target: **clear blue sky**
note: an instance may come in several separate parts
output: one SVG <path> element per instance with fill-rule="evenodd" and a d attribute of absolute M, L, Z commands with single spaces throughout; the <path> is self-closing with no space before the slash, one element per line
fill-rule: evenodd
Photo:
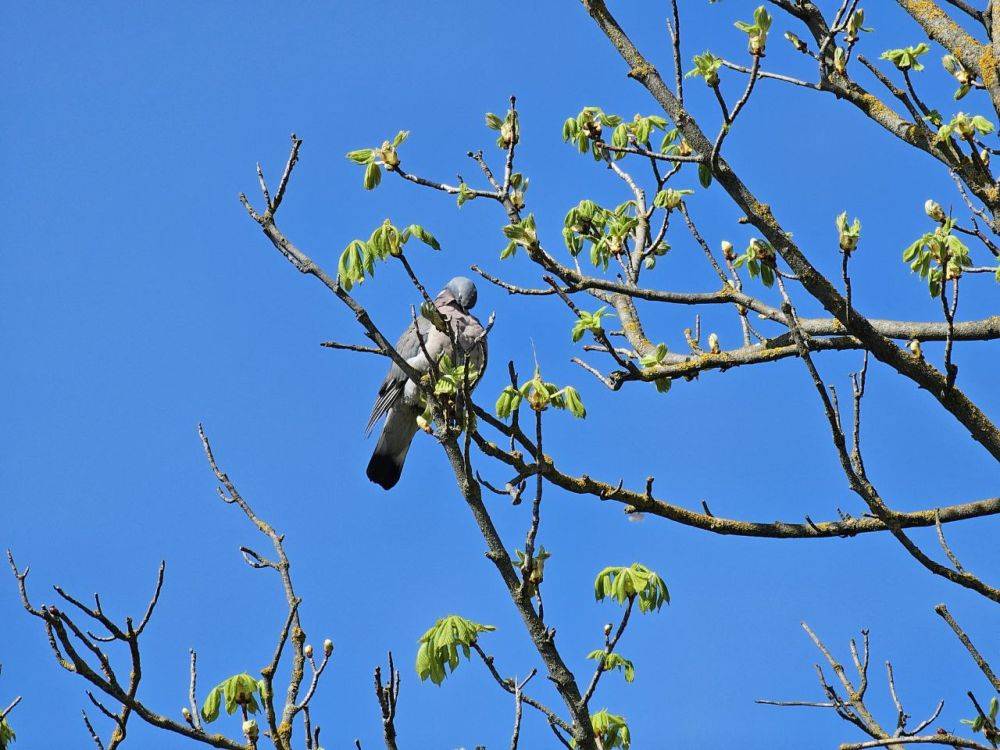
<path fill-rule="evenodd" d="M 505 673 L 524 675 L 538 663 L 437 447 L 419 436 L 400 485 L 388 495 L 366 481 L 364 423 L 385 365 L 373 358 L 321 349 L 322 339 L 362 340 L 346 310 L 313 280 L 301 277 L 272 249 L 235 198 L 256 192 L 255 160 L 275 177 L 294 129 L 306 142 L 281 214 L 283 230 L 330 270 L 343 246 L 385 218 L 425 224 L 441 238 L 443 253 L 414 251 L 418 272 L 435 289 L 473 262 L 533 284 L 538 274 L 523 257 L 500 266 L 502 214 L 480 201 L 457 210 L 452 199 L 391 180 L 370 194 L 343 154 L 409 128 L 403 157 L 410 170 L 441 180 L 478 176 L 465 151 L 481 147 L 498 159 L 482 117 L 518 94 L 524 129 L 519 165 L 532 180 L 528 203 L 553 249 L 565 210 L 585 196 L 612 204 L 625 199 L 613 177 L 560 142 L 561 120 L 589 104 L 627 115 L 656 111 L 577 3 L 278 3 L 61 3 L 8 6 L 0 38 L 8 59 L 1 85 L 5 232 L 0 263 L 2 423 L 0 438 L 1 543 L 28 565 L 37 602 L 51 600 L 51 582 L 85 596 L 98 589 L 115 614 L 142 612 L 160 559 L 168 560 L 166 590 L 145 640 L 144 701 L 175 716 L 185 702 L 188 647 L 199 649 L 202 685 L 264 664 L 281 619 L 276 581 L 243 565 L 237 546 L 262 543 L 244 520 L 218 500 L 194 430 L 204 420 L 221 461 L 259 512 L 286 533 L 310 641 L 335 640 L 336 656 L 314 705 L 327 749 L 380 743 L 370 672 L 391 648 L 404 668 L 398 723 L 401 746 L 412 748 L 502 747 L 508 744 L 512 706 L 478 663 L 464 664 L 441 688 L 418 682 L 412 666 L 419 634 L 450 611 L 498 626 L 483 642 Z M 818 657 L 797 625 L 804 618 L 846 659 L 846 640 L 864 626 L 873 632 L 873 702 L 891 716 L 881 665 L 892 658 L 906 708 L 919 717 L 945 697 L 944 726 L 970 714 L 963 693 L 986 686 L 931 608 L 944 600 L 989 654 L 1000 648 L 996 614 L 973 596 L 930 578 L 887 536 L 821 542 L 724 539 L 651 518 L 630 524 L 617 508 L 549 490 L 540 539 L 549 550 L 546 608 L 562 652 L 581 676 L 613 610 L 592 600 L 592 578 L 601 566 L 642 561 L 665 576 L 674 600 L 660 615 L 637 618 L 620 649 L 638 665 L 634 685 L 608 675 L 594 704 L 627 715 L 638 747 L 827 748 L 857 735 L 830 713 L 754 706 L 755 697 L 822 699 L 811 668 Z M 696 508 L 704 498 L 716 513 L 765 520 L 862 511 L 840 475 L 813 390 L 797 361 L 706 376 L 663 395 L 634 386 L 612 396 L 571 364 L 570 317 L 557 299 L 527 302 L 481 287 L 479 313 L 498 312 L 481 400 L 492 403 L 510 357 L 527 370 L 534 338 L 547 376 L 579 386 L 591 414 L 583 424 L 561 414 L 551 418 L 546 447 L 568 468 L 636 486 L 652 473 L 663 496 Z M 947 175 L 832 99 L 765 80 L 727 146 L 728 157 L 822 269 L 835 273 L 839 262 L 832 219 L 843 209 L 865 222 L 855 268 L 855 302 L 869 315 L 937 319 L 941 312 L 899 260 L 901 248 L 926 229 L 923 200 L 960 205 Z M 877 364 L 871 373 L 864 440 L 873 477 L 892 504 L 912 509 L 996 494 L 998 468 L 929 397 Z M 55 666 L 38 625 L 21 611 L 10 578 L 0 586 L 0 696 L 25 695 L 12 720 L 22 748 L 83 747 L 84 683 Z M 685 59 L 707 47 L 737 57 L 745 44 L 731 22 L 753 4 L 685 1 Z M 396 267 L 357 293 L 390 336 L 405 326 L 415 296 Z M 959 347 L 960 383 L 990 413 L 1000 416 L 995 344 Z M 667 288 L 712 289 L 715 281 L 689 238 L 674 232 L 672 253 L 650 278 Z M 997 572 L 1000 523 L 991 519 L 948 529 L 968 568 L 986 575 Z M 713 246 L 726 237 L 742 248 L 749 236 L 726 199 L 714 190 L 691 197 L 691 209 Z M 660 69 L 669 70 L 662 5 L 611 3 Z M 867 56 L 923 38 L 896 9 L 879 2 L 868 13 L 877 33 L 861 42 Z M 679 351 L 693 310 L 653 311 L 649 334 Z M 983 276 L 965 286 L 960 318 L 995 313 L 996 286 Z M 934 59 L 918 78 L 929 99 L 950 114 L 952 84 Z M 491 500 L 497 522 L 511 548 L 522 541 L 528 511 Z M 779 38 L 791 22 L 779 17 L 767 66 L 811 76 Z M 844 392 L 859 355 L 821 355 L 820 367 Z M 133 746 L 161 750 L 183 743 L 132 721 Z M 527 711 L 527 747 L 550 745 L 547 727 Z M 689 83 L 694 111 L 716 122 L 706 88 Z M 705 318 L 729 345 L 738 339 L 731 317 Z M 484 474 L 502 482 L 506 473 L 481 461 Z M 534 692 L 558 703 L 541 677 Z M 731 97 L 739 82 L 723 74 Z"/>

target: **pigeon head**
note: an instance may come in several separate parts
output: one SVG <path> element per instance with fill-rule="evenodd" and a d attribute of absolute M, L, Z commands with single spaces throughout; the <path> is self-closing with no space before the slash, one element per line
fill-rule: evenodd
<path fill-rule="evenodd" d="M 446 285 L 445 290 L 451 293 L 454 298 L 463 309 L 470 310 L 475 306 L 477 299 L 477 290 L 475 284 L 468 278 L 459 276 L 454 278 Z"/>

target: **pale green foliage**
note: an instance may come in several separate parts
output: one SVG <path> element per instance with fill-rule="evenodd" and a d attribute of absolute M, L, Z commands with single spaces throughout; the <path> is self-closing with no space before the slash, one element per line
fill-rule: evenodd
<path fill-rule="evenodd" d="M 695 67 L 686 73 L 684 77 L 702 77 L 707 85 L 711 87 L 718 85 L 719 81 L 718 70 L 722 67 L 723 61 L 708 50 L 700 55 L 694 55 L 693 62 Z"/>
<path fill-rule="evenodd" d="M 848 19 L 845 36 L 845 42 L 852 45 L 858 41 L 861 32 L 872 32 L 874 29 L 863 26 L 865 13 L 864 9 L 859 8 L 852 13 Z"/>
<path fill-rule="evenodd" d="M 1000 732 L 997 728 L 997 724 L 998 710 L 1000 710 L 1000 702 L 996 696 L 991 698 L 987 712 L 988 720 L 983 714 L 979 714 L 973 719 L 960 719 L 961 723 L 970 726 L 973 732 L 983 732 L 991 743 L 995 743 L 1000 737 Z"/>
<path fill-rule="evenodd" d="M 963 112 L 958 112 L 949 123 L 940 125 L 936 136 L 938 140 L 945 140 L 954 134 L 961 138 L 969 140 L 975 137 L 977 133 L 981 135 L 987 135 L 993 132 L 995 128 L 993 123 L 985 117 L 980 115 L 970 116 Z"/>
<path fill-rule="evenodd" d="M 613 652 L 608 655 L 604 649 L 598 649 L 589 653 L 587 657 L 589 659 L 601 661 L 603 671 L 610 671 L 617 670 L 622 672 L 627 683 L 633 682 L 635 675 L 635 670 L 633 662 L 619 654 Z"/>
<path fill-rule="evenodd" d="M 789 41 L 796 50 L 800 52 L 806 52 L 808 49 L 808 45 L 800 38 L 792 32 L 786 31 L 783 35 L 785 39 Z"/>
<path fill-rule="evenodd" d="M 384 141 L 380 147 L 355 150 L 347 153 L 347 158 L 358 165 L 365 167 L 363 185 L 366 190 L 372 190 L 380 184 L 381 178 L 381 169 L 380 165 L 391 171 L 399 165 L 398 147 L 407 139 L 409 131 L 399 131 L 392 141 Z"/>
<path fill-rule="evenodd" d="M 762 282 L 767 287 L 773 286 L 775 278 L 775 250 L 768 242 L 754 237 L 750 242 L 746 251 L 737 257 L 734 264 L 736 268 L 746 266 L 751 278 L 760 277 Z"/>
<path fill-rule="evenodd" d="M 668 351 L 667 345 L 661 342 L 651 351 L 640 358 L 640 365 L 645 368 L 653 367 L 661 363 Z"/>
<path fill-rule="evenodd" d="M 8 750 L 10 744 L 16 740 L 16 735 L 5 718 L 0 721 L 0 750 Z"/>
<path fill-rule="evenodd" d="M 889 61 L 902 71 L 920 71 L 924 69 L 923 64 L 919 61 L 919 57 L 930 51 L 929 45 L 923 42 L 916 45 L 903 48 L 890 49 L 885 51 L 881 54 L 880 58 Z"/>
<path fill-rule="evenodd" d="M 842 251 L 849 253 L 855 250 L 860 239 L 861 225 L 860 219 L 856 218 L 850 223 L 848 223 L 847 212 L 845 211 L 836 217 L 835 223 L 838 233 L 839 246 Z"/>
<path fill-rule="evenodd" d="M 590 259 L 594 266 L 607 269 L 611 259 L 623 251 L 627 240 L 637 227 L 639 219 L 635 216 L 635 202 L 630 200 L 618 205 L 612 212 L 589 200 L 584 200 L 568 211 L 564 220 L 563 237 L 567 247 L 574 257 L 583 250 L 585 243 L 590 243 Z"/>
<path fill-rule="evenodd" d="M 640 358 L 640 365 L 644 368 L 651 368 L 657 366 L 662 362 L 668 351 L 666 344 L 661 342 L 652 350 Z M 672 385 L 672 379 L 668 377 L 662 377 L 653 381 L 656 387 L 658 392 L 664 393 L 669 391 Z"/>
<path fill-rule="evenodd" d="M 938 228 L 923 235 L 905 249 L 903 253 L 903 260 L 910 264 L 911 270 L 927 281 L 931 297 L 940 295 L 945 281 L 960 278 L 964 269 L 972 265 L 968 247 L 953 233 L 954 221 L 947 217 Z"/>
<path fill-rule="evenodd" d="M 445 353 L 439 361 L 438 366 L 439 373 L 434 389 L 434 395 L 439 396 L 446 395 L 451 397 L 462 390 L 467 382 L 470 388 L 478 380 L 480 373 L 478 369 L 464 364 L 458 365 L 453 364 L 451 358 Z"/>
<path fill-rule="evenodd" d="M 365 278 L 374 276 L 376 261 L 381 261 L 391 256 L 399 256 L 403 251 L 404 245 L 414 237 L 435 250 L 440 250 L 440 244 L 430 232 L 420 225 L 412 224 L 402 230 L 394 226 L 388 218 L 374 230 L 367 241 L 353 240 L 342 253 L 338 262 L 338 278 L 340 285 L 348 292 L 355 284 L 363 282 Z"/>
<path fill-rule="evenodd" d="M 637 598 L 642 613 L 660 609 L 664 603 L 669 603 L 669 593 L 664 581 L 659 575 L 637 561 L 628 567 L 618 566 L 610 566 L 603 569 L 596 577 L 594 587 L 596 600 L 600 601 L 610 597 L 622 605 L 628 600 Z"/>
<path fill-rule="evenodd" d="M 509 242 L 500 255 L 501 260 L 513 256 L 519 246 L 529 251 L 537 247 L 538 241 L 535 220 L 533 214 L 529 214 L 527 217 L 513 224 L 508 225 L 503 228 L 504 235 L 508 238 Z"/>
<path fill-rule="evenodd" d="M 544 411 L 550 406 L 568 411 L 577 418 L 585 418 L 586 410 L 578 391 L 574 387 L 569 385 L 559 388 L 556 384 L 544 381 L 537 368 L 533 377 L 518 388 L 509 385 L 500 393 L 495 406 L 498 417 L 505 419 L 518 409 L 522 400 L 526 400 L 531 408 L 536 411 Z"/>
<path fill-rule="evenodd" d="M 655 195 L 653 203 L 654 206 L 671 211 L 679 207 L 686 195 L 691 195 L 695 191 L 688 189 L 679 189 L 667 188 L 660 191 Z"/>
<path fill-rule="evenodd" d="M 754 10 L 753 23 L 738 21 L 733 24 L 748 35 L 748 48 L 751 54 L 758 55 L 764 55 L 768 33 L 773 19 L 762 4 Z"/>
<path fill-rule="evenodd" d="M 212 723 L 218 718 L 221 706 L 225 706 L 227 714 L 231 715 L 241 708 L 245 709 L 247 713 L 254 714 L 261 710 L 256 697 L 264 697 L 264 687 L 263 682 L 257 680 L 247 673 L 241 673 L 228 678 L 213 688 L 207 695 L 203 703 L 201 711 L 202 718 L 207 722 Z"/>
<path fill-rule="evenodd" d="M 592 313 L 581 310 L 571 330 L 572 341 L 577 342 L 581 339 L 585 332 L 590 331 L 595 333 L 603 330 L 602 323 L 602 317 L 606 314 L 607 306 L 602 306 Z"/>
<path fill-rule="evenodd" d="M 650 141 L 652 134 L 657 130 L 666 132 L 667 122 L 663 117 L 655 115 L 643 116 L 637 113 L 631 122 L 622 122 L 616 126 L 612 133 L 611 144 L 616 147 L 621 148 L 629 146 L 631 141 L 649 150 L 652 148 Z M 624 153 L 614 152 L 610 155 L 616 160 L 625 157 Z"/>
<path fill-rule="evenodd" d="M 595 160 L 603 159 L 603 151 L 600 144 L 603 128 L 608 127 L 615 128 L 622 123 L 622 118 L 617 115 L 610 115 L 605 113 L 599 107 L 589 106 L 583 108 L 575 118 L 568 118 L 564 123 L 562 132 L 564 141 L 576 143 L 580 153 L 591 152 Z"/>
<path fill-rule="evenodd" d="M 487 127 L 493 130 L 499 131 L 498 137 L 496 142 L 498 147 L 503 148 L 507 148 L 518 143 L 520 134 L 520 130 L 518 114 L 515 110 L 508 110 L 504 119 L 493 113 L 487 113 L 485 117 Z"/>
<path fill-rule="evenodd" d="M 459 664 L 459 650 L 469 659 L 471 644 L 476 641 L 479 633 L 496 630 L 494 626 L 477 623 L 457 615 L 450 615 L 440 619 L 420 637 L 416 663 L 416 670 L 421 680 L 431 679 L 434 684 L 441 685 L 448 672 L 453 672 Z"/>
<path fill-rule="evenodd" d="M 959 84 L 959 88 L 954 92 L 954 100 L 961 100 L 971 89 L 975 76 L 972 72 L 968 70 L 960 60 L 951 54 L 947 54 L 942 57 L 942 64 L 948 73 L 954 77 Z"/>
<path fill-rule="evenodd" d="M 524 551 L 519 549 L 515 550 L 515 556 L 512 561 L 525 575 L 524 579 L 527 585 L 530 596 L 534 597 L 538 592 L 538 586 L 544 581 L 544 568 L 546 560 L 552 556 L 542 544 L 529 561 Z"/>
<path fill-rule="evenodd" d="M 631 740 L 629 728 L 624 717 L 609 713 L 605 708 L 591 715 L 591 723 L 595 735 L 600 738 L 601 746 L 606 750 L 617 748 L 624 750 L 629 750 Z"/>

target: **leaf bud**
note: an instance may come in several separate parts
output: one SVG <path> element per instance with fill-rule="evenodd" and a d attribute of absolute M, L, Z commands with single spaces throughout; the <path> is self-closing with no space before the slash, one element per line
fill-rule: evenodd
<path fill-rule="evenodd" d="M 328 638 L 323 641 L 323 647 L 324 655 L 328 656 L 332 654 L 334 646 L 331 639 Z"/>
<path fill-rule="evenodd" d="M 944 221 L 947 217 L 941 205 L 932 199 L 928 199 L 924 205 L 925 214 L 932 219 L 939 222 Z"/>
<path fill-rule="evenodd" d="M 259 729 L 256 720 L 250 719 L 243 722 L 242 727 L 244 735 L 252 742 L 256 742 L 259 737 Z"/>

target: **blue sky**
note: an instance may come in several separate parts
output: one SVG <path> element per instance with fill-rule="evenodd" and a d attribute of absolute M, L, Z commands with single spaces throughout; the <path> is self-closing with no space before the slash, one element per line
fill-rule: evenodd
<path fill-rule="evenodd" d="M 241 190 L 256 198 L 255 160 L 276 179 L 293 129 L 306 142 L 279 221 L 289 236 L 331 271 L 342 248 L 389 216 L 398 224 L 421 222 L 438 235 L 444 252 L 413 251 L 417 272 L 434 289 L 475 262 L 514 280 L 537 284 L 538 274 L 523 257 L 500 264 L 502 215 L 494 205 L 466 204 L 391 179 L 369 194 L 344 153 L 409 129 L 402 155 L 409 170 L 434 179 L 479 178 L 464 152 L 477 147 L 499 160 L 482 116 L 518 94 L 523 129 L 519 166 L 533 181 L 527 198 L 548 246 L 558 248 L 562 215 L 582 197 L 613 205 L 626 197 L 613 177 L 560 141 L 561 121 L 587 104 L 628 115 L 656 109 L 576 3 L 222 3 L 18 5 L 7 9 L 0 39 L 7 52 L 2 129 L 6 232 L 0 262 L 0 346 L 4 352 L 0 479 L 4 516 L 0 541 L 27 565 L 36 602 L 50 601 L 52 582 L 85 596 L 96 590 L 117 615 L 142 612 L 160 559 L 167 560 L 167 585 L 145 644 L 144 701 L 174 716 L 185 702 L 188 647 L 199 649 L 202 685 L 264 665 L 282 617 L 276 581 L 244 566 L 236 548 L 261 542 L 245 520 L 218 501 L 194 429 L 203 420 L 225 468 L 258 511 L 286 534 L 310 641 L 335 640 L 336 656 L 313 706 L 328 749 L 381 741 L 370 672 L 391 648 L 404 668 L 398 722 L 401 747 L 506 746 L 513 706 L 477 663 L 465 664 L 441 688 L 419 683 L 412 667 L 417 638 L 437 617 L 454 612 L 498 627 L 482 641 L 505 673 L 524 675 L 538 662 L 437 447 L 419 435 L 400 485 L 387 495 L 363 477 L 371 447 L 362 430 L 385 365 L 374 358 L 321 349 L 324 339 L 362 340 L 346 310 L 313 280 L 301 277 L 272 249 L 235 199 Z M 658 615 L 636 618 L 620 648 L 638 667 L 634 684 L 607 675 L 594 704 L 628 716 L 637 745 L 759 748 L 830 747 L 857 735 L 829 713 L 755 706 L 756 697 L 822 699 L 811 668 L 818 657 L 797 624 L 806 619 L 845 660 L 848 637 L 872 629 L 874 703 L 892 723 L 881 665 L 891 658 L 908 712 L 920 717 L 945 698 L 944 727 L 967 715 L 964 691 L 987 687 L 931 608 L 944 600 L 988 655 L 1000 648 L 995 616 L 977 597 L 930 578 L 887 536 L 825 541 L 723 539 L 652 518 L 630 524 L 617 508 L 548 490 L 540 539 L 549 550 L 546 608 L 563 654 L 584 680 L 614 607 L 592 601 L 592 577 L 602 566 L 643 561 L 665 577 L 674 601 Z M 862 512 L 840 473 L 805 369 L 795 361 L 704 376 L 662 395 L 636 386 L 612 395 L 572 364 L 569 312 L 555 299 L 524 301 L 480 285 L 480 314 L 498 313 L 481 401 L 490 403 L 504 383 L 506 359 L 528 370 L 534 340 L 547 378 L 579 387 L 590 413 L 585 423 L 558 414 L 549 419 L 546 446 L 566 468 L 638 487 L 651 473 L 662 496 L 696 508 L 704 498 L 718 514 L 766 520 Z M 728 158 L 822 270 L 838 273 L 834 218 L 842 210 L 861 217 L 865 229 L 854 267 L 856 305 L 871 316 L 937 319 L 941 311 L 899 259 L 901 249 L 929 227 L 921 207 L 927 197 L 961 208 L 948 176 L 831 98 L 765 80 L 726 145 Z M 996 495 L 998 468 L 929 397 L 878 364 L 872 366 L 864 439 L 872 477 L 892 504 L 911 509 Z M 38 625 L 22 613 L 11 580 L 0 588 L 0 696 L 25 695 L 12 718 L 20 748 L 83 746 L 84 683 L 55 666 Z M 744 42 L 731 20 L 751 13 L 752 3 L 684 1 L 685 60 L 706 48 L 740 59 Z M 406 325 L 415 295 L 398 268 L 388 267 L 357 294 L 390 337 Z M 672 252 L 649 278 L 665 288 L 710 290 L 716 282 L 690 239 L 675 231 Z M 960 385 L 990 413 L 999 414 L 995 344 L 959 346 Z M 968 568 L 987 576 L 998 568 L 998 521 L 989 519 L 948 529 Z M 691 211 L 711 243 L 750 239 L 729 202 L 715 189 L 690 197 Z M 662 7 L 611 6 L 660 70 L 670 70 Z M 861 42 L 867 56 L 923 38 L 900 12 L 880 2 L 867 19 L 878 31 Z M 680 351 L 693 310 L 650 310 L 649 335 Z M 996 286 L 983 276 L 964 286 L 960 319 L 995 313 Z M 926 98 L 950 114 L 952 84 L 934 58 L 918 79 Z M 528 510 L 490 499 L 496 522 L 511 548 L 522 541 Z M 779 16 L 767 67 L 813 76 L 779 39 L 791 22 Z M 844 394 L 859 355 L 821 355 L 819 365 Z M 158 750 L 182 743 L 132 722 L 133 745 Z M 703 325 L 732 346 L 739 336 L 731 317 L 705 313 Z M 688 93 L 695 114 L 716 123 L 707 88 L 692 80 Z M 529 711 L 524 730 L 528 747 L 550 744 L 548 729 Z M 557 704 L 544 678 L 535 679 L 535 693 Z M 484 474 L 502 483 L 502 468 L 479 462 Z M 723 74 L 731 98 L 741 81 Z M 988 111 L 970 95 L 966 109 Z"/>

